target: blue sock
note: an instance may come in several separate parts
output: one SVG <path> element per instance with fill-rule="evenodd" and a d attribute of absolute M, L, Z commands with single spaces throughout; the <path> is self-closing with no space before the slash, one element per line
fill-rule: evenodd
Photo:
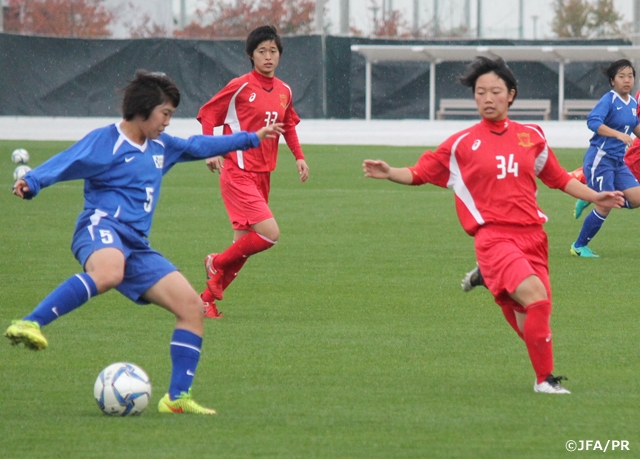
<path fill-rule="evenodd" d="M 97 288 L 92 278 L 86 273 L 80 273 L 69 278 L 48 295 L 32 312 L 22 320 L 35 321 L 41 326 L 45 326 L 59 317 L 72 311 L 85 303 L 94 296 L 98 294 Z"/>
<path fill-rule="evenodd" d="M 587 245 L 595 236 L 602 226 L 607 216 L 600 215 L 595 209 L 585 218 L 581 231 L 575 243 L 575 247 L 582 247 Z"/>
<path fill-rule="evenodd" d="M 197 366 L 199 361 L 202 342 L 202 337 L 183 329 L 175 329 L 173 335 L 170 347 L 170 352 L 172 363 L 172 371 L 169 389 L 169 395 L 172 401 L 179 397 L 182 392 L 188 393 L 193 381 Z"/>

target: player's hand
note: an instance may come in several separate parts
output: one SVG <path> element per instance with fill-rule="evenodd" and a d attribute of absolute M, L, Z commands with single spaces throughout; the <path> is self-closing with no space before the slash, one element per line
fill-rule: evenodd
<path fill-rule="evenodd" d="M 206 163 L 207 166 L 211 172 L 216 172 L 220 173 L 223 166 L 224 158 L 221 156 L 217 156 L 206 159 Z"/>
<path fill-rule="evenodd" d="M 390 174 L 390 166 L 385 162 L 381 160 L 365 160 L 363 163 L 364 176 L 369 178 L 384 179 L 388 179 Z"/>
<path fill-rule="evenodd" d="M 624 194 L 620 191 L 605 191 L 597 193 L 596 198 L 593 203 L 602 207 L 611 208 L 621 208 L 625 204 Z"/>
<path fill-rule="evenodd" d="M 261 141 L 267 138 L 275 138 L 279 135 L 284 134 L 284 123 L 275 123 L 268 126 L 262 128 L 256 132 L 257 135 Z"/>
<path fill-rule="evenodd" d="M 633 143 L 633 139 L 630 135 L 623 133 L 619 133 L 618 137 L 617 138 L 624 143 L 627 147 L 631 147 Z"/>
<path fill-rule="evenodd" d="M 13 194 L 21 198 L 24 198 L 25 193 L 29 192 L 30 188 L 29 187 L 24 179 L 20 179 L 14 184 L 13 189 Z"/>
<path fill-rule="evenodd" d="M 303 183 L 307 181 L 309 174 L 309 168 L 305 160 L 301 159 L 297 159 L 299 160 L 296 160 L 296 164 L 300 177 L 300 181 Z"/>

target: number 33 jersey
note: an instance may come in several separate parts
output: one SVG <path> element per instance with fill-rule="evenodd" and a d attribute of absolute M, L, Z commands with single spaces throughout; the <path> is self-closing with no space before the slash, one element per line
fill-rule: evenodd
<path fill-rule="evenodd" d="M 410 168 L 414 185 L 429 183 L 452 189 L 455 194 L 456 208 L 459 220 L 467 233 L 473 236 L 481 225 L 490 224 L 517 226 L 542 225 L 547 219 L 537 205 L 537 190 L 536 177 L 551 188 L 564 189 L 571 178 L 558 162 L 553 152 L 548 146 L 540 127 L 532 124 L 521 124 L 508 119 L 497 122 L 492 122 L 484 119 L 477 124 L 450 137 L 433 152 L 424 153 L 415 166 Z"/>
<path fill-rule="evenodd" d="M 212 135 L 214 127 L 223 126 L 223 133 L 228 134 L 243 131 L 255 131 L 277 122 L 284 123 L 284 138 L 296 159 L 304 159 L 295 128 L 300 120 L 293 107 L 292 92 L 289 86 L 275 77 L 265 77 L 254 70 L 231 81 L 200 109 L 197 118 L 202 125 L 203 134 Z M 245 151 L 235 151 L 228 154 L 224 159 L 231 160 L 241 169 L 253 172 L 270 172 L 276 168 L 279 136 L 264 139 L 258 147 Z"/>

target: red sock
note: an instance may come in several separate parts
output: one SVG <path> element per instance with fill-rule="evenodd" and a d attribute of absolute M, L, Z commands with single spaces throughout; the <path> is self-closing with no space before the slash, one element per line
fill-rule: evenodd
<path fill-rule="evenodd" d="M 230 268 L 244 258 L 245 259 L 252 255 L 268 249 L 276 243 L 261 236 L 255 232 L 250 232 L 241 237 L 237 240 L 223 252 L 216 257 L 214 262 L 215 268 L 224 271 Z"/>
<path fill-rule="evenodd" d="M 519 329 L 514 310 L 508 306 L 501 306 L 502 311 L 507 321 L 516 332 L 520 338 L 524 340 L 523 334 Z"/>
<path fill-rule="evenodd" d="M 544 381 L 553 371 L 553 356 L 550 325 L 549 324 L 551 312 L 551 302 L 548 300 L 542 300 L 526 306 L 526 317 L 524 327 L 524 338 L 533 368 L 536 373 L 538 384 Z"/>
<path fill-rule="evenodd" d="M 236 277 L 239 272 L 247 260 L 247 258 L 242 258 L 236 262 L 226 270 L 224 270 L 224 276 L 222 282 L 223 289 L 226 289 L 229 285 Z"/>

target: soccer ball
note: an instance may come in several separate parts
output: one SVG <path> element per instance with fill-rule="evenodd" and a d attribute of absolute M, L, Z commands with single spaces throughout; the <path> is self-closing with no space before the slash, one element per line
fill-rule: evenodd
<path fill-rule="evenodd" d="M 24 176 L 27 172 L 32 171 L 30 167 L 26 165 L 20 165 L 15 169 L 13 174 L 14 182 L 16 182 L 24 177 Z"/>
<path fill-rule="evenodd" d="M 30 158 L 28 151 L 22 148 L 18 148 L 13 151 L 11 157 L 13 163 L 18 164 L 27 164 Z"/>
<path fill-rule="evenodd" d="M 119 362 L 107 366 L 99 375 L 94 386 L 94 397 L 101 410 L 106 414 L 116 416 L 139 415 L 148 405 L 151 395 L 151 384 L 148 376 L 144 370 L 132 363 Z"/>

